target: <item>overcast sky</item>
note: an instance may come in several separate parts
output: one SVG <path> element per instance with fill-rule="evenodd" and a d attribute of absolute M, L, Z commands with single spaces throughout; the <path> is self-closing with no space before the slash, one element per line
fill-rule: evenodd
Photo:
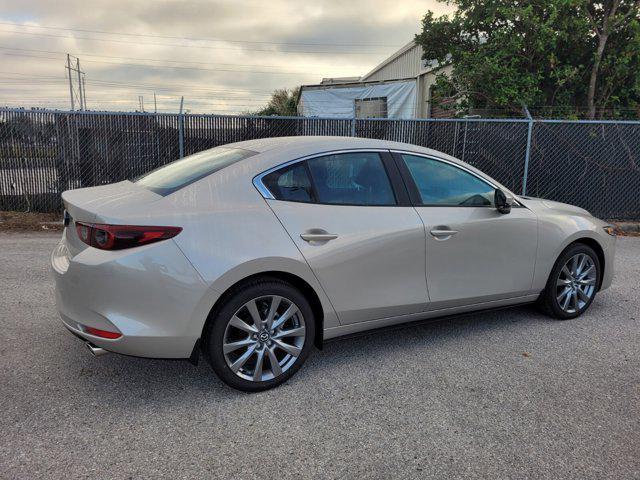
<path fill-rule="evenodd" d="M 35 106 L 69 109 L 69 88 L 65 73 L 66 52 L 78 56 L 86 76 L 87 108 L 97 110 L 137 110 L 139 95 L 143 95 L 145 110 L 153 111 L 153 92 L 157 97 L 157 111 L 177 111 L 181 94 L 185 96 L 185 108 L 193 112 L 234 113 L 256 109 L 265 104 L 272 89 L 319 83 L 323 77 L 363 75 L 411 39 L 419 30 L 421 17 L 430 9 L 439 14 L 451 11 L 450 7 L 434 0 L 316 0 L 309 2 L 290 0 L 216 0 L 183 2 L 168 0 L 141 1 L 117 0 L 0 0 L 0 53 L 3 67 L 0 71 L 0 105 Z"/>

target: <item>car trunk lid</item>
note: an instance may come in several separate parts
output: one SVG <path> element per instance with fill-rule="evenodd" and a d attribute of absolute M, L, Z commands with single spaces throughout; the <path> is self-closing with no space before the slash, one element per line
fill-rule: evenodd
<path fill-rule="evenodd" d="M 64 236 L 71 258 L 89 247 L 78 237 L 74 222 L 98 223 L 105 222 L 105 218 L 112 218 L 120 213 L 158 201 L 163 197 L 129 181 L 124 181 L 118 183 L 66 191 L 62 193 L 63 206 L 71 218 L 65 231 Z"/>

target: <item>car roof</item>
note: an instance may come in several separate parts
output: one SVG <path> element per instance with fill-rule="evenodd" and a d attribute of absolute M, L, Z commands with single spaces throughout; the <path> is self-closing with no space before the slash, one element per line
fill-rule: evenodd
<path fill-rule="evenodd" d="M 224 147 L 241 148 L 259 153 L 247 158 L 229 167 L 238 169 L 253 176 L 290 161 L 318 154 L 328 153 L 342 150 L 365 149 L 385 149 L 412 152 L 446 160 L 470 170 L 476 174 L 506 191 L 511 192 L 506 187 L 476 168 L 456 158 L 442 152 L 412 144 L 383 140 L 354 137 L 338 136 L 292 136 L 288 137 L 275 137 L 251 140 L 224 145 Z"/>
<path fill-rule="evenodd" d="M 325 151 L 344 149 L 358 149 L 362 148 L 383 149 L 394 149 L 410 151 L 417 151 L 434 155 L 442 156 L 443 153 L 430 149 L 410 144 L 385 140 L 342 136 L 290 136 L 286 137 L 277 137 L 249 140 L 225 145 L 225 147 L 232 147 L 241 148 L 254 151 L 260 153 L 271 152 L 274 150 L 282 151 L 287 150 L 294 150 L 298 151 L 307 150 L 309 154 Z"/>

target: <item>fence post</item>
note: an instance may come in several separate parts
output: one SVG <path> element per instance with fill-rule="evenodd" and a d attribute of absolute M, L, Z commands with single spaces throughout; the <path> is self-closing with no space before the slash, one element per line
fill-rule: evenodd
<path fill-rule="evenodd" d="M 354 99 L 353 106 L 353 114 L 351 122 L 351 136 L 354 137 L 356 136 L 356 106 L 355 101 Z"/>
<path fill-rule="evenodd" d="M 526 195 L 528 173 L 529 163 L 530 158 L 531 146 L 532 130 L 534 122 L 527 107 L 524 105 L 524 112 L 526 115 L 528 120 L 528 124 L 527 141 L 525 157 L 522 188 L 522 195 Z"/>
<path fill-rule="evenodd" d="M 178 120 L 179 124 L 179 157 L 181 160 L 184 156 L 184 123 L 183 106 L 183 102 L 184 98 L 182 95 L 180 103 L 180 108 Z"/>

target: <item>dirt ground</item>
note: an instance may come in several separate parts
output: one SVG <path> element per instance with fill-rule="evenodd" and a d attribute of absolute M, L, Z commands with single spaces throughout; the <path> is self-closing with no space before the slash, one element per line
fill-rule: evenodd
<path fill-rule="evenodd" d="M 63 229 L 61 213 L 44 213 L 28 212 L 0 211 L 0 231 L 57 231 Z"/>

